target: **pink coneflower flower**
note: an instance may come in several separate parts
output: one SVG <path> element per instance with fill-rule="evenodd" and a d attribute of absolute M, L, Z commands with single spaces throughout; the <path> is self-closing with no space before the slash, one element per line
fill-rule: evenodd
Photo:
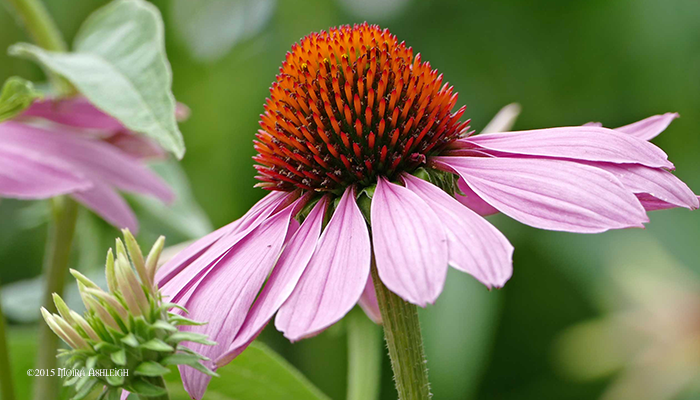
<path fill-rule="evenodd" d="M 495 209 L 523 223 L 543 229 L 589 233 L 639 226 L 648 221 L 643 204 L 649 199 L 677 207 L 698 208 L 697 197 L 668 171 L 673 167 L 662 150 L 636 135 L 642 130 L 661 132 L 672 116 L 655 117 L 619 131 L 594 126 L 572 127 L 470 136 L 468 121 L 461 121 L 465 106 L 452 113 L 458 95 L 439 73 L 386 30 L 365 24 L 338 28 L 305 37 L 288 53 L 267 100 L 255 143 L 259 186 L 272 191 L 243 217 L 195 242 L 160 269 L 156 282 L 172 300 L 185 306 L 194 319 L 208 321 L 208 325 L 186 328 L 207 334 L 218 345 L 195 348 L 212 359 L 211 368 L 224 365 L 241 352 L 277 313 L 275 327 L 292 341 L 315 335 L 341 319 L 358 302 L 376 318 L 377 312 L 370 272 L 373 261 L 383 285 L 405 300 L 421 307 L 434 302 L 442 291 L 448 265 L 470 274 L 488 287 L 501 287 L 511 277 L 513 248 L 503 234 L 470 207 Z M 181 369 L 186 390 L 195 398 L 202 398 L 209 378 L 190 368 Z"/>
<path fill-rule="evenodd" d="M 116 227 L 124 227 L 134 230 L 138 229 L 138 223 L 133 212 L 117 190 L 148 194 L 169 203 L 173 198 L 173 192 L 162 179 L 146 167 L 144 160 L 165 155 L 162 149 L 151 140 L 126 130 L 120 122 L 96 108 L 83 97 L 65 99 L 37 101 L 19 117 L 0 125 L 0 196 L 24 199 L 36 199 L 68 194 Z"/>

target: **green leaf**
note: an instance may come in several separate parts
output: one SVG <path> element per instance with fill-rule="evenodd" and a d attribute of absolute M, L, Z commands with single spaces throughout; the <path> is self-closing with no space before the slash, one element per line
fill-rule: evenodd
<path fill-rule="evenodd" d="M 78 389 L 77 393 L 70 400 L 80 400 L 86 397 L 92 390 L 98 382 L 98 380 L 94 378 L 89 377 L 82 386 L 76 384 L 76 389 Z"/>
<path fill-rule="evenodd" d="M 116 352 L 110 353 L 110 357 L 113 362 L 118 365 L 122 365 L 122 366 L 126 364 L 126 354 L 124 350 L 123 349 Z"/>
<path fill-rule="evenodd" d="M 18 77 L 10 77 L 4 83 L 0 97 L 0 122 L 11 118 L 17 115 L 30 106 L 35 99 L 43 97 L 36 89 L 31 82 Z"/>
<path fill-rule="evenodd" d="M 161 329 L 169 332 L 173 332 L 177 331 L 177 328 L 166 322 L 162 320 L 157 320 L 156 322 L 151 325 L 151 328 L 157 329 Z"/>
<path fill-rule="evenodd" d="M 159 339 L 155 338 L 143 344 L 139 347 L 159 352 L 171 352 L 176 350 L 171 346 Z"/>
<path fill-rule="evenodd" d="M 277 399 L 283 398 L 287 400 L 327 400 L 327 397 L 287 361 L 263 344 L 255 342 L 246 350 L 229 364 L 217 370 L 221 378 L 212 380 L 207 391 L 212 392 L 238 400 Z"/>
<path fill-rule="evenodd" d="M 219 375 L 202 364 L 200 362 L 202 358 L 195 355 L 187 354 L 175 354 L 167 357 L 162 360 L 163 365 L 187 365 L 196 369 L 206 374 L 211 376 L 218 377 Z"/>
<path fill-rule="evenodd" d="M 77 35 L 71 53 L 50 52 L 33 45 L 21 43 L 12 46 L 9 50 L 11 55 L 35 59 L 48 69 L 66 78 L 97 107 L 122 122 L 128 129 L 154 138 L 164 148 L 174 153 L 180 159 L 185 151 L 184 142 L 175 119 L 175 101 L 171 91 L 172 73 L 165 53 L 163 21 L 156 7 L 142 0 L 117 0 L 96 11 L 85 21 Z"/>
<path fill-rule="evenodd" d="M 147 361 L 140 364 L 136 367 L 134 371 L 136 375 L 140 375 L 154 377 L 158 377 L 170 372 L 170 370 L 164 367 L 160 364 L 154 361 Z"/>

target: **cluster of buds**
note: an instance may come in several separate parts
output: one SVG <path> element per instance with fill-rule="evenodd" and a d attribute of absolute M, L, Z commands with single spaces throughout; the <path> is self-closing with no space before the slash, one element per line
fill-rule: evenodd
<path fill-rule="evenodd" d="M 166 392 L 163 386 L 162 376 L 170 371 L 168 365 L 187 365 L 210 375 L 216 374 L 200 363 L 209 359 L 180 344 L 182 342 L 193 342 L 212 345 L 205 335 L 177 330 L 179 325 L 197 325 L 201 324 L 169 310 L 175 308 L 187 313 L 182 307 L 163 301 L 154 279 L 158 264 L 158 260 L 164 245 L 164 236 L 158 239 L 145 259 L 134 237 L 128 230 L 123 230 L 126 245 L 120 239 L 116 239 L 116 258 L 110 248 L 106 262 L 107 292 L 76 270 L 71 270 L 71 274 L 76 278 L 81 296 L 87 310 L 83 316 L 70 309 L 59 295 L 54 294 L 54 301 L 59 314 L 52 314 L 43 307 L 41 311 L 47 325 L 71 347 L 59 351 L 59 357 L 64 358 L 66 367 L 86 372 L 71 377 L 65 381 L 65 386 L 74 386 L 76 391 L 75 400 L 85 398 L 100 382 L 105 387 L 99 399 L 118 399 L 123 389 L 147 398 L 163 396 Z M 118 374 L 97 374 L 88 372 L 100 369 L 125 371 Z"/>

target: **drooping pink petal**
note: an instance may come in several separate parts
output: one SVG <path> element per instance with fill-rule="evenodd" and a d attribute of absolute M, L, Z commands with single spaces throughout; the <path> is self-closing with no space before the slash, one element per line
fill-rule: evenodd
<path fill-rule="evenodd" d="M 663 201 L 647 193 L 637 193 L 636 196 L 646 211 L 653 211 L 670 209 L 679 207 L 677 205 Z"/>
<path fill-rule="evenodd" d="M 223 256 L 262 222 L 266 220 L 275 210 L 284 205 L 294 196 L 280 191 L 268 195 L 257 203 L 240 219 L 204 237 L 187 248 L 160 268 L 156 276 L 156 281 L 160 287 L 163 294 L 169 297 L 169 301 L 176 302 L 188 291 L 194 288 L 204 274 Z"/>
<path fill-rule="evenodd" d="M 165 159 L 168 153 L 153 140 L 143 135 L 138 135 L 122 131 L 115 134 L 104 140 L 128 154 L 141 160 L 156 159 Z"/>
<path fill-rule="evenodd" d="M 152 195 L 166 202 L 173 200 L 174 194 L 163 180 L 156 174 L 151 171 L 139 161 L 116 148 L 99 140 L 88 139 L 77 136 L 49 130 L 35 126 L 13 122 L 5 122 L 0 133 L 3 142 L 9 142 L 33 149 L 37 152 L 53 157 L 59 158 L 72 165 L 79 171 L 89 177 L 114 186 L 122 190 Z"/>
<path fill-rule="evenodd" d="M 603 169 L 611 173 L 617 177 L 625 187 L 630 188 L 634 194 L 646 194 L 671 206 L 663 208 L 684 207 L 690 209 L 697 209 L 699 206 L 697 197 L 687 185 L 670 172 L 664 169 L 646 167 L 641 165 L 627 164 L 595 163 L 589 163 L 589 165 Z M 646 202 L 653 209 L 659 209 L 657 203 L 652 201 L 645 196 L 642 205 Z M 646 206 L 645 209 L 649 210 Z"/>
<path fill-rule="evenodd" d="M 279 310 L 274 324 L 289 340 L 294 341 L 317 334 L 342 318 L 358 302 L 369 276 L 371 257 L 371 249 L 369 235 L 364 218 L 355 201 L 353 186 L 346 189 L 328 224 L 322 234 L 310 261 L 292 293 Z"/>
<path fill-rule="evenodd" d="M 127 228 L 135 233 L 138 232 L 138 222 L 136 217 L 126 201 L 112 188 L 98 181 L 94 181 L 91 189 L 72 193 L 72 197 L 82 204 L 96 213 L 106 221 L 118 228 Z"/>
<path fill-rule="evenodd" d="M 442 190 L 428 182 L 408 174 L 403 174 L 403 178 L 407 188 L 423 199 L 433 210 L 447 231 L 449 262 L 455 268 L 468 273 L 488 287 L 502 287 L 512 275 L 512 263 L 513 247 L 501 232 L 483 218 L 461 204 Z"/>
<path fill-rule="evenodd" d="M 122 392 L 120 396 L 120 400 L 127 400 L 130 394 L 131 393 L 125 390 L 122 390 Z"/>
<path fill-rule="evenodd" d="M 362 308 L 365 313 L 371 320 L 377 324 L 382 324 L 382 319 L 381 312 L 379 307 L 377 298 L 374 283 L 370 274 L 364 290 L 357 304 Z"/>
<path fill-rule="evenodd" d="M 309 262 L 317 246 L 328 202 L 327 198 L 323 197 L 313 208 L 299 229 L 286 246 L 275 266 L 264 288 L 247 316 L 243 326 L 225 355 L 216 360 L 217 367 L 227 364 L 248 346 L 292 293 Z"/>
<path fill-rule="evenodd" d="M 666 114 L 652 116 L 634 123 L 617 128 L 614 130 L 624 133 L 629 134 L 643 140 L 650 140 L 657 136 L 667 128 L 674 119 L 679 117 L 679 113 L 664 113 Z"/>
<path fill-rule="evenodd" d="M 583 233 L 595 233 L 613 229 L 632 227 L 642 227 L 648 220 L 643 208 L 631 191 L 623 186 L 615 176 L 603 170 L 574 162 L 552 159 L 434 157 L 433 161 L 437 167 L 458 173 L 480 197 L 505 214 L 525 224 L 542 229 Z"/>
<path fill-rule="evenodd" d="M 469 187 L 464 180 L 460 178 L 458 181 L 458 187 L 463 194 L 456 193 L 455 197 L 460 203 L 474 211 L 480 215 L 485 216 L 492 215 L 498 213 L 498 210 L 493 207 L 482 199 L 473 191 Z"/>
<path fill-rule="evenodd" d="M 290 206 L 271 217 L 259 225 L 243 238 L 210 269 L 185 304 L 192 319 L 209 322 L 202 326 L 186 326 L 181 329 L 205 334 L 218 344 L 211 346 L 191 343 L 188 347 L 214 360 L 222 356 L 230 345 L 244 322 L 249 309 L 278 257 L 282 248 L 294 207 Z M 191 368 L 181 368 L 183 382 L 189 394 L 194 398 L 200 399 L 203 395 L 210 377 Z M 213 362 L 207 362 L 213 368 Z"/>
<path fill-rule="evenodd" d="M 407 301 L 422 307 L 434 302 L 442 291 L 448 268 L 448 253 L 447 236 L 443 227 L 443 223 L 435 213 L 420 197 L 405 187 L 390 182 L 380 177 L 371 204 L 371 219 L 374 255 L 379 276 L 386 287 Z"/>
<path fill-rule="evenodd" d="M 0 197 L 23 199 L 41 199 L 69 193 L 79 190 L 85 190 L 92 186 L 91 182 L 83 175 L 73 169 L 67 164 L 58 159 L 37 153 L 28 148 L 24 148 L 3 142 L 0 146 Z"/>
<path fill-rule="evenodd" d="M 50 99 L 36 101 L 26 110 L 20 115 L 23 117 L 36 117 L 48 120 L 57 123 L 69 126 L 100 131 L 99 134 L 104 135 L 110 135 L 118 131 L 123 129 L 123 125 L 116 119 L 98 109 L 86 98 L 82 96 L 69 97 L 58 100 Z"/>
<path fill-rule="evenodd" d="M 590 126 L 576 126 L 525 131 L 477 135 L 457 141 L 464 146 L 475 145 L 485 149 L 513 154 L 561 158 L 590 161 L 599 161 L 617 163 L 634 163 L 654 167 L 673 168 L 673 164 L 668 161 L 667 156 L 661 149 L 650 143 L 629 135 L 606 128 Z"/>

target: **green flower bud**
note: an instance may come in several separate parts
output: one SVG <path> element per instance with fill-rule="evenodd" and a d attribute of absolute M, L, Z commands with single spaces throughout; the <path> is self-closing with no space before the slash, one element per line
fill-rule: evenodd
<path fill-rule="evenodd" d="M 105 388 L 101 398 L 119 398 L 122 389 L 147 397 L 152 396 L 155 390 L 163 390 L 152 385 L 153 379 L 167 373 L 169 365 L 186 365 L 213 376 L 217 375 L 202 364 L 206 358 L 177 343 L 190 342 L 213 344 L 204 335 L 178 330 L 178 326 L 200 324 L 168 311 L 175 305 L 162 302 L 162 296 L 154 284 L 155 273 L 158 267 L 158 259 L 164 247 L 164 238 L 160 236 L 145 259 L 132 234 L 124 230 L 125 242 L 117 240 L 114 255 L 111 248 L 107 255 L 105 269 L 109 291 L 105 291 L 78 271 L 71 270 L 71 274 L 76 278 L 79 292 L 87 310 L 84 316 L 72 311 L 58 295 L 54 295 L 54 301 L 60 315 L 50 313 L 42 308 L 41 312 L 50 329 L 73 349 L 68 351 L 62 350 L 61 357 L 70 368 L 128 369 L 128 374 L 117 377 L 88 376 L 88 378 L 68 380 L 65 385 L 75 385 L 78 392 L 72 399 L 82 399 L 90 391 L 82 389 L 102 383 Z"/>

